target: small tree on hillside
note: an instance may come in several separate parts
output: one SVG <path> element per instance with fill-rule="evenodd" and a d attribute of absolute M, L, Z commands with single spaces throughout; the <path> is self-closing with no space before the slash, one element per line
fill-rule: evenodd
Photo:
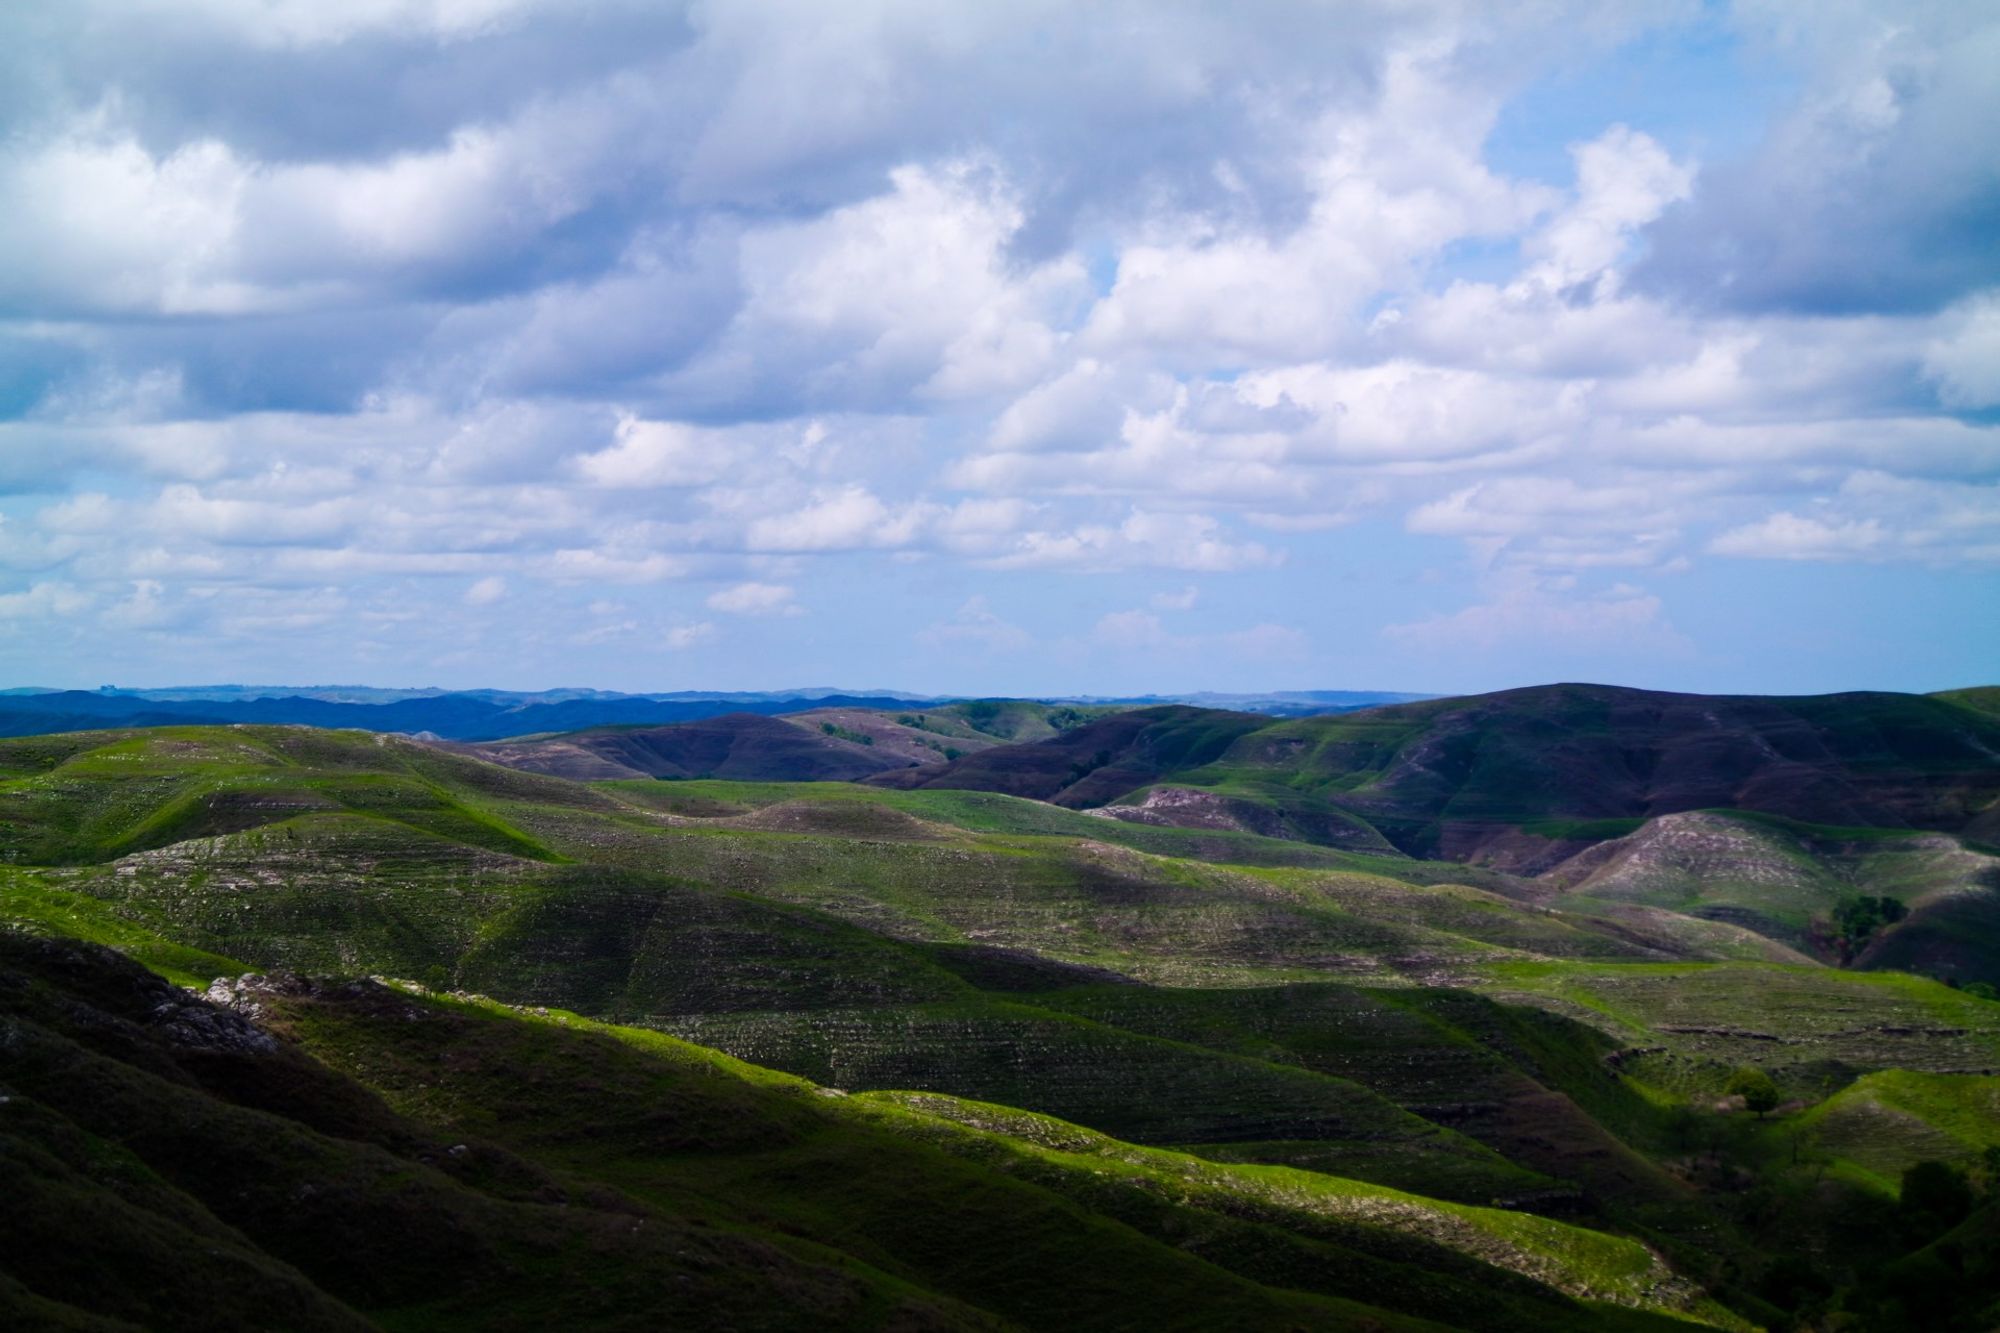
<path fill-rule="evenodd" d="M 1755 1066 L 1747 1065 L 1738 1068 L 1730 1077 L 1725 1087 L 1726 1095 L 1742 1097 L 1746 1107 L 1761 1118 L 1780 1104 L 1781 1096 L 1778 1086 L 1766 1072 Z"/>
<path fill-rule="evenodd" d="M 1882 930 L 1903 920 L 1909 914 L 1906 906 L 1898 900 L 1882 896 L 1858 895 L 1841 898 L 1835 905 L 1832 916 L 1835 942 L 1839 950 L 1842 965 L 1850 964 Z"/>

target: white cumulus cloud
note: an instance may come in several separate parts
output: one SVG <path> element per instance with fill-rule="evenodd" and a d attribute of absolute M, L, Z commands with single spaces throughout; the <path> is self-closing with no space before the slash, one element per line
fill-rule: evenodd
<path fill-rule="evenodd" d="M 706 605 L 714 610 L 733 615 L 760 617 L 800 615 L 804 610 L 795 603 L 795 590 L 789 586 L 751 581 L 735 585 L 712 594 L 706 600 Z"/>

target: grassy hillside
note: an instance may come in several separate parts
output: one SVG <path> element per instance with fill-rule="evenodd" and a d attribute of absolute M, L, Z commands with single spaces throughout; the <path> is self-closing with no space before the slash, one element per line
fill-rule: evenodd
<path fill-rule="evenodd" d="M 1921 1161 L 1940 1161 L 1968 1167 L 1980 1164 L 1989 1149 L 2000 1148 L 2000 1076 L 1954 1074 L 1921 1074 L 1904 1069 L 1868 1074 L 1802 1116 L 1784 1132 L 1802 1136 L 1813 1151 L 1860 1175 L 1867 1183 L 1885 1191 L 1894 1191 L 1904 1171 Z"/>
<path fill-rule="evenodd" d="M 1965 708 L 1984 713 L 2000 716 L 2000 686 L 1982 686 L 1934 693 L 1931 697 Z"/>
<path fill-rule="evenodd" d="M 86 1314 L 151 1328 L 522 1328 L 719 1318 L 748 1327 L 785 1327 L 820 1309 L 838 1324 L 979 1327 L 977 1315 L 902 1289 L 879 1274 L 850 1272 L 753 1235 L 729 1234 L 635 1202 L 587 1179 L 565 1178 L 489 1144 L 470 1145 L 393 1112 L 378 1096 L 231 1013 L 214 1010 L 112 956 L 0 934 L 1 1007 L 9 1034 L 4 1169 L 10 1186 L 0 1257 L 16 1292 L 83 1325 Z"/>
<path fill-rule="evenodd" d="M 849 715 L 847 710 L 834 710 L 811 721 L 740 713 L 666 726 L 605 728 L 545 737 L 531 737 L 458 747 L 460 752 L 524 770 L 583 780 L 626 778 L 718 778 L 748 780 L 850 780 L 943 757 L 926 752 L 921 759 L 893 745 L 876 745 L 877 736 L 829 719 Z"/>
<path fill-rule="evenodd" d="M 777 717 L 742 711 L 662 725 L 606 726 L 561 733 L 528 735 L 455 747 L 459 752 L 520 769 L 586 781 L 645 778 L 763 781 L 848 781 L 891 770 L 942 763 L 983 750 L 1054 737 L 1122 710 L 1114 707 L 1082 707 L 990 699 L 909 710 L 843 704 L 805 709 Z"/>
<path fill-rule="evenodd" d="M 1127 709 L 1122 705 L 1051 704 L 1025 700 L 988 699 L 964 701 L 936 708 L 894 714 L 898 721 L 924 728 L 961 726 L 971 733 L 1013 743 L 1035 742 L 1060 735 Z"/>
<path fill-rule="evenodd" d="M 223 1010 L 179 993 L 114 955 L 0 933 L 0 1001 L 16 1056 L 9 1067 L 10 1200 L 0 1261 L 9 1307 L 85 1327 L 90 1315 L 171 1328 L 605 1328 L 689 1322 L 737 1327 L 978 1328 L 1449 1327 L 1642 1328 L 1736 1323 L 1632 1242 L 1512 1213 L 1446 1204 L 1308 1173 L 1226 1166 L 1129 1146 L 1044 1118 L 927 1094 L 845 1099 L 654 1034 L 411 994 L 371 983 L 328 986 L 287 980 L 217 989 Z"/>
<path fill-rule="evenodd" d="M 1334 843 L 1353 836 L 1356 819 L 1405 852 L 1528 870 L 1542 869 L 1594 841 L 1631 832 L 1648 817 L 1715 807 L 1759 811 L 1816 824 L 1964 832 L 1984 830 L 2000 799 L 2000 717 L 1977 705 L 1982 696 L 1843 695 L 1785 698 L 1674 695 L 1590 685 L 1560 685 L 1273 723 L 1241 715 L 1169 709 L 1136 710 L 1024 750 L 985 750 L 942 768 L 883 777 L 888 785 L 969 788 L 1029 795 L 1075 807 L 1119 805 L 1136 817 L 1257 828 Z"/>
<path fill-rule="evenodd" d="M 1695 813 L 1663 817 L 1540 880 L 1382 849 L 1348 851 L 1244 831 L 1135 822 L 977 790 L 682 780 L 577 785 L 391 737 L 285 728 L 186 729 L 0 741 L 0 925 L 105 943 L 186 985 L 250 971 L 398 977 L 494 1002 L 372 998 L 346 1009 L 343 987 L 254 986 L 241 997 L 338 1073 L 375 1089 L 400 1116 L 613 1186 L 643 1207 L 689 1210 L 813 1263 L 870 1270 L 862 1324 L 910 1298 L 936 1319 L 1059 1323 L 1014 1260 L 977 1252 L 1025 1221 L 996 1222 L 947 1263 L 938 1231 L 852 1193 L 851 1174 L 878 1169 L 943 1210 L 953 1192 L 1034 1187 L 1043 1206 L 1175 1251 L 1160 1279 L 1171 1290 L 1233 1292 L 1249 1325 L 1340 1326 L 1360 1305 L 1482 1328 L 1544 1323 L 1547 1293 L 1722 1316 L 1705 1298 L 1766 1324 L 1807 1297 L 1768 1304 L 1781 1258 L 1757 1209 L 1784 1191 L 1842 1190 L 1782 1246 L 1814 1256 L 1829 1293 L 1883 1256 L 1858 1223 L 1912 1151 L 1971 1161 L 1957 1101 L 1930 1085 L 1907 1152 L 1873 1159 L 1844 1145 L 1895 1078 L 1989 1079 L 2000 1066 L 2000 1004 L 1912 976 L 1837 970 L 1738 923 L 1755 910 L 1771 934 L 1841 885 L 1909 900 L 1913 913 L 1869 945 L 1884 950 L 1982 854 L 1942 836 Z M 790 1091 L 789 1101 L 963 1162 L 939 1177 L 813 1153 L 661 1167 L 652 1157 L 677 1132 L 664 1084 L 633 1073 L 631 1109 L 589 1119 L 628 1050 Z M 1137 710 L 1107 720 L 1172 734 L 1153 757 L 1235 746 L 1180 710 Z M 1529 1281 L 1540 1294 L 1511 1312 L 1413 1295 L 1458 1272 L 1472 1285 Z M 1768 1070 L 1792 1106 L 1763 1121 L 1727 1101 L 1729 1079 L 1746 1063 Z M 392 1324 L 382 1305 L 357 1305 L 290 1252 L 268 1252 L 349 1311 Z M 564 1128 L 526 1137 L 559 1084 Z M 1563 1276 L 1550 1251 L 1573 1254 L 1595 1277 Z M 1639 1275 L 1634 1239 L 1672 1270 Z"/>
<path fill-rule="evenodd" d="M 1898 830 L 1828 828 L 1768 816 L 1723 812 L 1691 812 L 1652 819 L 1634 833 L 1589 848 L 1542 877 L 1568 890 L 1567 907 L 1586 910 L 1591 903 L 1638 903 L 1738 925 L 1824 961 L 1850 960 L 1859 966 L 1914 971 L 1959 981 L 2000 982 L 2000 858 L 1946 835 Z M 1842 903 L 1861 895 L 1891 899 L 1907 914 L 1857 941 L 1842 937 L 1838 914 Z"/>
<path fill-rule="evenodd" d="M 983 750 L 955 761 L 941 771 L 917 770 L 880 775 L 879 784 L 906 789 L 925 787 L 966 788 L 1034 798 L 1073 808 L 1105 805 L 1120 795 L 1170 772 L 1205 764 L 1220 756 L 1235 740 L 1270 723 L 1265 717 L 1180 706 L 1166 706 L 1120 711 L 1035 743 Z"/>

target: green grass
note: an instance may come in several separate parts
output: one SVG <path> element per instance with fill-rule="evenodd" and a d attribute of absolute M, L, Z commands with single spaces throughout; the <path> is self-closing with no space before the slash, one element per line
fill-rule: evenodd
<path fill-rule="evenodd" d="M 1902 841 L 1921 836 L 1921 831 L 1904 828 L 1887 828 L 1863 826 L 1815 824 L 1764 811 L 1712 809 L 1703 813 L 1779 830 L 1807 843 L 1831 844 Z"/>
<path fill-rule="evenodd" d="M 1494 1266 L 1544 1281 L 1578 1298 L 1634 1307 L 1657 1305 L 1664 1294 L 1676 1306 L 1689 1299 L 1684 1287 L 1647 1250 L 1631 1241 L 1518 1213 L 1449 1203 L 1288 1167 L 1227 1165 L 1122 1143 L 1047 1117 L 1034 1116 L 1015 1109 L 925 1094 L 893 1093 L 858 1099 L 860 1105 L 882 1104 L 916 1111 L 969 1130 L 953 1147 L 957 1152 L 990 1160 L 1003 1155 L 1036 1158 L 1042 1178 L 1069 1178 L 1097 1193 L 1117 1189 L 1168 1192 L 1179 1202 L 1222 1212 L 1323 1223 L 1357 1222 L 1444 1245 L 1459 1255 L 1473 1255 Z M 948 1138 L 929 1126 L 908 1126 L 935 1139 Z"/>
<path fill-rule="evenodd" d="M 880 1221 L 945 1193 L 962 1212 L 995 1203 L 991 1189 L 969 1189 L 964 1166 L 1000 1170 L 1011 1180 L 1055 1194 L 1096 1215 L 1110 1215 L 1141 1234 L 1163 1231 L 1202 1252 L 1250 1262 L 1249 1240 L 1276 1249 L 1299 1247 L 1369 1285 L 1340 1284 L 1349 1295 L 1374 1300 L 1382 1284 L 1403 1285 L 1398 1269 L 1420 1262 L 1434 1289 L 1427 1302 L 1437 1313 L 1461 1280 L 1484 1264 L 1577 1297 L 1623 1305 L 1682 1308 L 1697 1301 L 1642 1248 L 1632 1243 L 1521 1215 L 1449 1204 L 1303 1171 L 1224 1165 L 1125 1144 L 1052 1118 L 926 1093 L 886 1093 L 830 1099 L 654 1034 L 601 1027 L 555 1013 L 536 1023 L 613 1038 L 653 1059 L 699 1072 L 710 1087 L 720 1072 L 788 1093 L 843 1131 L 836 1140 L 795 1127 L 782 1148 L 749 1145 L 735 1163 L 706 1169 L 684 1151 L 656 1172 L 654 1190 L 710 1186 L 709 1200 L 733 1199 L 804 1229 L 837 1218 L 850 1229 L 857 1213 Z M 956 1171 L 933 1164 L 925 1186 L 883 1163 L 857 1171 L 858 1129 L 964 1163 Z M 700 1136 L 748 1134 L 744 1110 L 714 1119 L 687 1105 L 685 1090 L 675 1102 L 674 1123 Z M 1013 1235 L 1035 1264 L 1073 1265 L 1049 1252 L 1046 1236 L 1025 1227 Z M 831 1217 L 795 1194 L 839 1181 L 847 1192 Z M 1486 1277 L 1499 1311 L 1533 1291 L 1531 1285 Z M 584 1150 L 594 1160 L 633 1165 L 615 1135 Z M 492 1118 L 495 1126 L 519 1124 L 512 1110 Z M 1569 1323 L 1559 1307 L 1542 1316 Z M 1616 1320 L 1609 1309 L 1586 1318 Z"/>
<path fill-rule="evenodd" d="M 1292 1139 L 1341 1144 L 1405 1179 L 1431 1157 L 1473 1160 L 1505 1175 L 1505 1162 L 1465 1137 L 1410 1113 L 1352 1080 L 1092 1021 L 1073 1012 L 982 997 L 952 1004 L 797 1014 L 714 1015 L 670 1021 L 663 1029 L 763 1065 L 850 1090 L 922 1088 L 1038 1110 L 1140 1142 L 1188 1144 Z"/>
<path fill-rule="evenodd" d="M 1778 822 L 1741 819 L 1732 814 L 1699 812 L 1672 815 L 1649 823 L 1620 844 L 1599 851 L 1616 853 L 1571 889 L 1593 901 L 1634 903 L 1724 920 L 1750 928 L 1793 947 L 1810 947 L 1810 927 L 1815 916 L 1824 917 L 1841 894 L 1852 890 L 1841 868 L 1814 855 L 1793 830 Z"/>
<path fill-rule="evenodd" d="M 1874 1187 L 1894 1194 L 1903 1171 L 1920 1160 L 1938 1160 L 1968 1167 L 1978 1162 L 1986 1149 L 2000 1146 L 2000 1077 L 1917 1073 L 1905 1070 L 1889 1070 L 1866 1075 L 1802 1115 L 1785 1132 L 1803 1135 L 1815 1154 L 1828 1156 Z"/>
<path fill-rule="evenodd" d="M 940 789 L 901 791 L 838 783 L 758 783 L 700 780 L 668 783 L 625 780 L 591 784 L 641 807 L 683 817 L 709 819 L 745 815 L 782 804 L 900 811 L 926 821 L 975 833 L 1091 839 L 1157 854 L 1233 864 L 1346 868 L 1395 864 L 1420 877 L 1440 873 L 1398 855 L 1368 856 L 1232 830 L 1201 830 L 1137 824 L 1093 816 L 1036 801 L 994 793 Z"/>
<path fill-rule="evenodd" d="M 2000 686 L 1982 686 L 1935 693 L 1929 697 L 1947 702 L 1956 706 L 1987 715 L 2000 716 Z"/>
<path fill-rule="evenodd" d="M 1896 973 L 1859 973 L 1820 968 L 1733 964 L 1600 965 L 1550 962 L 1507 963 L 1482 967 L 1472 984 L 1497 999 L 1543 1005 L 1599 1027 L 1642 1052 L 1621 1065 L 1628 1074 L 1678 1095 L 1717 1097 L 1729 1072 L 1744 1063 L 1767 1068 L 1789 1095 L 1817 1100 L 1867 1072 L 1895 1068 L 1937 1073 L 2000 1068 L 2000 1007 L 1922 978 Z"/>
<path fill-rule="evenodd" d="M 1910 909 L 1907 921 L 1881 933 L 1853 962 L 1857 967 L 1900 969 L 1966 981 L 2000 976 L 2000 860 L 1945 834 L 1895 830 L 1838 828 L 1745 813 L 1708 811 L 1664 816 L 1624 840 L 1594 850 L 1587 873 L 1558 872 L 1572 895 L 1565 906 L 1588 913 L 1619 904 L 1653 907 L 1746 929 L 1802 955 L 1831 963 L 1843 960 L 1830 923 L 1839 900 L 1861 893 L 1891 897 Z"/>
<path fill-rule="evenodd" d="M 1499 1273 L 1524 1304 L 1495 1310 L 1491 1327 L 1611 1326 L 1610 1301 L 1703 1312 L 1701 1287 L 1770 1318 L 1727 1284 L 1760 1262 L 1757 1229 L 1677 1166 L 1674 1113 L 1713 1100 L 1737 1064 L 1765 1065 L 1826 1129 L 1835 1178 L 1878 1188 L 1922 1144 L 1964 1158 L 1978 1107 L 1923 1081 L 2000 1067 L 2000 1007 L 1911 976 L 1813 967 L 1731 922 L 1722 908 L 1795 923 L 1828 888 L 1854 884 L 1913 903 L 1912 923 L 1983 950 L 1983 920 L 1942 909 L 1979 856 L 1935 836 L 1845 837 L 1851 831 L 1725 818 L 1743 873 L 1733 881 L 1698 858 L 1580 887 L 1236 832 L 1148 826 L 980 792 L 700 781 L 582 785 L 495 768 L 393 737 L 235 727 L 0 741 L 0 922 L 112 945 L 188 986 L 249 970 L 400 976 L 552 1011 L 547 1021 L 493 1004 L 424 1002 L 409 1034 L 328 1000 L 293 1006 L 294 1036 L 417 1124 L 498 1142 L 554 1171 L 779 1248 L 795 1262 L 866 1272 L 849 1321 L 887 1320 L 906 1300 L 1052 1326 L 1057 1308 L 1027 1294 L 1059 1267 L 1099 1302 L 1084 1325 L 1112 1326 L 1116 1287 L 1055 1249 L 1124 1264 L 1251 1327 L 1363 1318 L 1344 1298 L 1445 1322 Z M 1233 751 L 1216 787 L 1282 810 L 1303 799 L 1294 741 L 1390 753 L 1416 733 L 1357 718 L 1341 727 L 1260 729 L 1273 752 Z M 933 1219 L 958 1195 L 997 1202 L 965 1254 L 946 1254 L 935 1224 L 894 1215 L 899 1198 Z M 455 1326 L 474 1305 L 374 1303 L 369 1316 L 390 1327 Z M 1772 1172 L 1785 1144 L 1737 1134 L 1742 1170 Z M 1673 1258 L 1680 1278 L 1637 1267 L 1631 1236 Z M 1173 1327 L 1186 1311 L 1164 1296 L 1145 1318 Z M 682 1071 L 629 1068 L 604 1043 Z M 760 1071 L 644 1027 L 811 1080 Z M 854 1176 L 888 1172 L 881 1190 L 855 1198 Z M 1035 1244 L 1003 1256 L 1001 1237 L 1027 1228 Z M 701 1085 L 739 1090 L 705 1102 L 675 1080 Z M 1866 1125 L 1895 1123 L 1873 1159 Z M 1607 831 L 1544 825 L 1545 839 Z M 559 1263 L 514 1252 L 523 1273 Z"/>
<path fill-rule="evenodd" d="M 581 789 L 442 754 L 411 742 L 363 733 L 318 733 L 288 728 L 162 728 L 135 733 L 91 733 L 98 745 L 64 752 L 24 741 L 0 742 L 0 772 L 32 768 L 26 775 L 0 781 L 0 855 L 20 864 L 84 864 L 201 837 L 237 832 L 314 810 L 342 809 L 389 819 L 475 847 L 548 861 L 556 854 L 507 824 L 494 810 L 496 798 L 528 797 L 563 806 L 577 802 Z"/>
<path fill-rule="evenodd" d="M 162 1329 L 514 1329 L 716 1323 L 746 1328 L 795 1326 L 808 1317 L 840 1326 L 992 1327 L 991 1317 L 860 1266 L 790 1250 L 780 1238 L 700 1227 L 678 1211 L 643 1209 L 608 1182 L 563 1174 L 485 1143 L 469 1148 L 442 1128 L 395 1115 L 373 1091 L 318 1064 L 293 1045 L 236 1055 L 169 1027 L 159 1015 L 189 1007 L 155 979 L 73 949 L 39 950 L 0 934 L 0 969 L 11 983 L 0 999 L 9 1038 L 8 1152 L 0 1161 L 10 1204 L 0 1224 L 0 1269 L 46 1307 Z M 422 1020 L 410 1001 L 359 990 L 377 1032 Z"/>
<path fill-rule="evenodd" d="M 89 896 L 50 887 L 31 874 L 0 868 L 0 927 L 85 941 L 113 948 L 180 985 L 201 988 L 218 976 L 237 975 L 250 970 L 237 960 L 175 942 L 110 910 L 103 902 Z"/>
<path fill-rule="evenodd" d="M 1478 1141 L 1506 1159 L 1513 1179 L 1494 1173 L 1478 1198 L 1517 1197 L 1530 1206 L 1557 1182 L 1582 1185 L 1613 1206 L 1675 1201 L 1681 1193 L 1628 1144 L 1653 1140 L 1658 1129 L 1657 1107 L 1606 1063 L 1616 1044 L 1593 1027 L 1531 1009 L 1511 1008 L 1462 991 L 1297 985 L 1234 991 L 1081 989 L 1040 997 L 1040 1004 L 1084 1015 L 1102 1023 L 1359 1083 L 1399 1106 Z M 1331 1161 L 1326 1154 L 1286 1144 L 1282 1155 L 1262 1160 Z M 1483 1187 L 1467 1172 L 1465 1187 Z M 1453 1174 L 1440 1163 L 1439 1178 Z"/>
<path fill-rule="evenodd" d="M 1403 850 L 1428 855 L 1477 856 L 1497 864 L 1548 863 L 1568 842 L 1620 836 L 1637 828 L 1641 811 L 1657 798 L 1646 775 L 1656 762 L 1679 768 L 1707 742 L 1689 739 L 1711 726 L 1730 740 L 1734 753 L 1722 763 L 1754 766 L 1781 755 L 1878 804 L 1882 823 L 1975 832 L 1973 814 L 1995 798 L 1991 758 L 2000 739 L 1992 714 L 1936 698 L 1879 693 L 1762 700 L 1718 699 L 1700 716 L 1653 696 L 1596 686 L 1553 686 L 1479 698 L 1438 700 L 1270 724 L 1250 730 L 1207 759 L 1194 752 L 1118 789 L 1091 793 L 1106 801 L 1131 799 L 1146 784 L 1166 783 L 1283 810 L 1303 796 L 1359 817 Z M 1788 785 L 1809 800 L 1810 782 Z"/>

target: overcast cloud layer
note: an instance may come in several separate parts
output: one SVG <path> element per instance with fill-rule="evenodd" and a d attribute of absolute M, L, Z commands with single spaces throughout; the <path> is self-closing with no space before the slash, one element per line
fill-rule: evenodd
<path fill-rule="evenodd" d="M 453 0 L 73 0 L 0 14 L 0 676 L 25 685 L 163 684 L 215 679 L 656 689 L 820 684 L 1015 693 L 1297 687 L 1469 690 L 1572 677 L 1692 689 L 1938 688 L 2000 677 L 2000 6 L 1961 0 L 1810 3 L 874 4 Z"/>

